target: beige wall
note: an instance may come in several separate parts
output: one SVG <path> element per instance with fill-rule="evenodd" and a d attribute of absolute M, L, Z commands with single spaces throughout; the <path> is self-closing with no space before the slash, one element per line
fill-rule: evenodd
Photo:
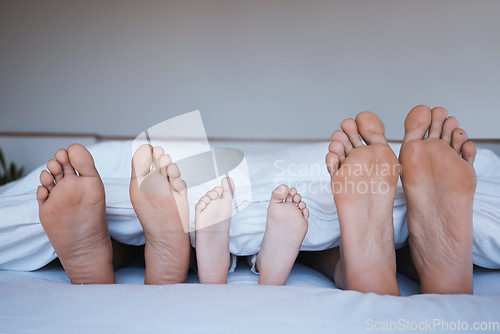
<path fill-rule="evenodd" d="M 304 138 L 326 138 L 339 124 L 342 119 L 363 110 L 371 110 L 380 114 L 387 125 L 387 135 L 394 139 L 401 138 L 404 115 L 411 106 L 422 103 L 447 106 L 461 121 L 472 137 L 499 138 L 500 102 L 500 0 L 470 0 L 324 0 L 180 0 L 176 1 L 128 0 L 0 0 L 0 131 L 94 132 L 100 134 L 135 135 L 152 125 L 174 116 L 197 109 L 201 110 L 208 135 L 213 137 Z"/>

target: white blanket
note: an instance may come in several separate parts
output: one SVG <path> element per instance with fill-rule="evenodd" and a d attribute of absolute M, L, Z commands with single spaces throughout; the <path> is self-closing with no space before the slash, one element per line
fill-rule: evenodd
<path fill-rule="evenodd" d="M 330 179 L 323 162 L 328 143 L 300 144 L 290 144 L 277 150 L 268 148 L 264 142 L 240 147 L 235 143 L 228 143 L 227 147 L 242 148 L 246 156 L 252 184 L 252 203 L 232 218 L 230 250 L 235 255 L 251 255 L 259 251 L 265 229 L 267 207 L 271 191 L 281 183 L 297 187 L 310 209 L 309 228 L 301 250 L 321 250 L 337 246 L 341 237 L 335 206 L 330 189 Z M 0 269 L 23 270 L 33 270 L 41 267 L 53 260 L 56 255 L 39 222 L 35 193 L 43 165 L 22 179 L 0 188 Z M 121 242 L 135 245 L 144 244 L 144 235 L 130 202 L 128 192 L 130 174 L 131 142 L 105 142 L 89 147 L 105 185 L 109 228 L 111 236 Z M 475 165 L 478 181 L 474 207 L 474 263 L 487 268 L 500 268 L 500 159 L 492 151 L 479 149 Z M 394 209 L 395 245 L 399 248 L 405 244 L 408 234 L 406 223 L 406 202 L 402 188 L 399 184 Z M 188 192 L 191 210 L 203 193 Z M 397 154 L 400 145 L 396 145 L 392 147 Z M 192 213 L 190 219 L 195 219 Z"/>

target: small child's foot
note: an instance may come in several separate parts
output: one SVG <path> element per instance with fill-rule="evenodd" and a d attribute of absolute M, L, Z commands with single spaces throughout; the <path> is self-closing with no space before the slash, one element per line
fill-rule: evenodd
<path fill-rule="evenodd" d="M 104 186 L 96 169 L 91 155 L 84 147 L 78 144 L 72 144 L 67 150 L 61 149 L 56 152 L 55 159 L 48 162 L 47 167 L 50 173 L 45 170 L 40 175 L 41 186 L 37 189 L 37 198 L 39 205 L 40 221 L 72 284 L 105 284 L 114 283 L 113 258 L 112 248 L 106 219 Z"/>
<path fill-rule="evenodd" d="M 221 186 L 216 187 L 201 198 L 195 209 L 195 218 L 196 234 L 195 241 L 199 281 L 203 284 L 227 284 L 227 276 L 230 264 L 229 239 L 229 234 L 233 205 L 234 182 L 228 177 L 221 180 Z"/>
<path fill-rule="evenodd" d="M 340 288 L 365 292 L 399 295 L 399 290 L 396 278 L 396 260 L 394 246 L 393 207 L 400 167 L 398 160 L 384 137 L 384 125 L 377 116 L 369 112 L 362 112 L 354 119 L 343 120 L 341 127 L 344 131 L 336 131 L 333 135 L 326 161 L 328 169 L 332 176 L 332 191 L 338 213 L 341 235 L 340 257 L 334 272 L 335 282 Z M 362 137 L 367 145 L 362 142 Z"/>
<path fill-rule="evenodd" d="M 457 120 L 453 117 L 449 117 L 446 108 L 435 108 L 431 110 L 425 106 L 416 106 L 409 114 L 405 122 L 405 134 L 400 155 L 400 160 L 402 167 L 402 182 L 407 201 L 408 215 L 409 244 L 413 261 L 418 273 L 423 293 L 473 293 L 472 232 L 472 212 L 476 183 L 476 177 L 473 164 L 476 153 L 476 148 L 473 142 L 467 141 L 467 133 L 460 128 Z M 424 138 L 428 131 L 428 138 Z"/>
<path fill-rule="evenodd" d="M 260 252 L 257 256 L 256 265 L 257 269 L 260 273 L 259 284 L 274 285 L 285 285 L 308 229 L 308 223 L 309 211 L 295 188 L 290 189 L 285 185 L 281 185 L 273 191 L 268 209 L 266 229 L 263 240 Z"/>
<path fill-rule="evenodd" d="M 132 204 L 143 228 L 146 240 L 145 247 L 145 261 L 146 265 L 145 284 L 169 284 L 185 282 L 189 268 L 191 247 L 188 231 L 189 209 L 187 198 L 187 188 L 185 183 L 180 177 L 180 172 L 177 166 L 160 146 L 153 149 L 150 145 L 142 145 L 135 153 L 132 160 L 132 173 L 130 187 L 130 196 Z"/>

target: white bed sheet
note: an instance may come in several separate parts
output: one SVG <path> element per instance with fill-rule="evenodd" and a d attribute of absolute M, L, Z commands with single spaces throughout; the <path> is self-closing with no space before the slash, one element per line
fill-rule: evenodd
<path fill-rule="evenodd" d="M 338 290 L 327 278 L 308 268 L 298 265 L 292 272 L 287 287 L 256 286 L 257 277 L 240 263 L 236 271 L 229 275 L 229 285 L 182 284 L 167 286 L 143 286 L 144 269 L 139 267 L 129 267 L 118 270 L 116 274 L 118 285 L 77 286 L 68 284 L 67 277 L 62 269 L 52 267 L 33 272 L 0 271 L 0 333 L 214 333 L 366 333 L 377 321 L 381 327 L 386 322 L 400 322 L 412 326 L 437 321 L 455 322 L 460 321 L 471 326 L 476 322 L 500 322 L 500 271 L 488 271 L 477 269 L 474 276 L 476 296 L 456 295 L 415 295 L 408 297 L 395 297 Z M 415 294 L 418 289 L 416 283 L 400 275 L 398 279 L 404 295 Z M 415 333 L 442 333 L 442 327 L 437 327 L 433 330 L 400 331 Z M 197 283 L 196 276 L 192 273 L 187 281 Z M 496 333 L 500 330 L 489 330 L 476 333 Z"/>

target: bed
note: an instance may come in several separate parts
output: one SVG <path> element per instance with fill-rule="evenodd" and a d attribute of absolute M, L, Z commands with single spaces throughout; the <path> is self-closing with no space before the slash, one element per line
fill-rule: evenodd
<path fill-rule="evenodd" d="M 0 302 L 0 333 L 27 333 L 40 332 L 63 333 L 95 332 L 152 333 L 226 333 L 283 332 L 290 333 L 439 332 L 500 333 L 500 219 L 500 158 L 489 150 L 480 148 L 475 166 L 479 178 L 474 210 L 474 295 L 420 295 L 418 284 L 402 274 L 397 274 L 403 297 L 383 296 L 340 290 L 325 276 L 298 263 L 294 266 L 286 287 L 256 286 L 258 277 L 252 273 L 246 262 L 240 259 L 235 271 L 229 274 L 228 285 L 207 286 L 198 283 L 195 272 L 190 272 L 187 284 L 164 286 L 143 286 L 144 268 L 136 262 L 116 272 L 117 285 L 71 286 L 65 272 L 54 260 L 55 254 L 39 224 L 34 193 L 42 166 L 20 180 L 0 188 Z M 245 210 L 233 217 L 236 227 L 231 227 L 231 252 L 242 257 L 258 252 L 265 226 L 265 211 L 270 191 L 280 182 L 302 187 L 303 198 L 311 209 L 310 227 L 301 250 L 319 250 L 338 246 L 339 234 L 335 207 L 327 186 L 330 180 L 322 168 L 327 143 L 211 142 L 212 146 L 236 148 L 244 152 L 252 186 L 252 200 Z M 128 187 L 132 141 L 105 141 L 89 147 L 106 187 L 108 221 L 111 235 L 121 242 L 138 245 L 145 241 L 128 199 Z M 405 220 L 405 198 L 399 184 L 394 211 L 396 248 L 403 247 L 408 236 Z M 395 152 L 399 150 L 399 144 L 391 144 Z"/>

